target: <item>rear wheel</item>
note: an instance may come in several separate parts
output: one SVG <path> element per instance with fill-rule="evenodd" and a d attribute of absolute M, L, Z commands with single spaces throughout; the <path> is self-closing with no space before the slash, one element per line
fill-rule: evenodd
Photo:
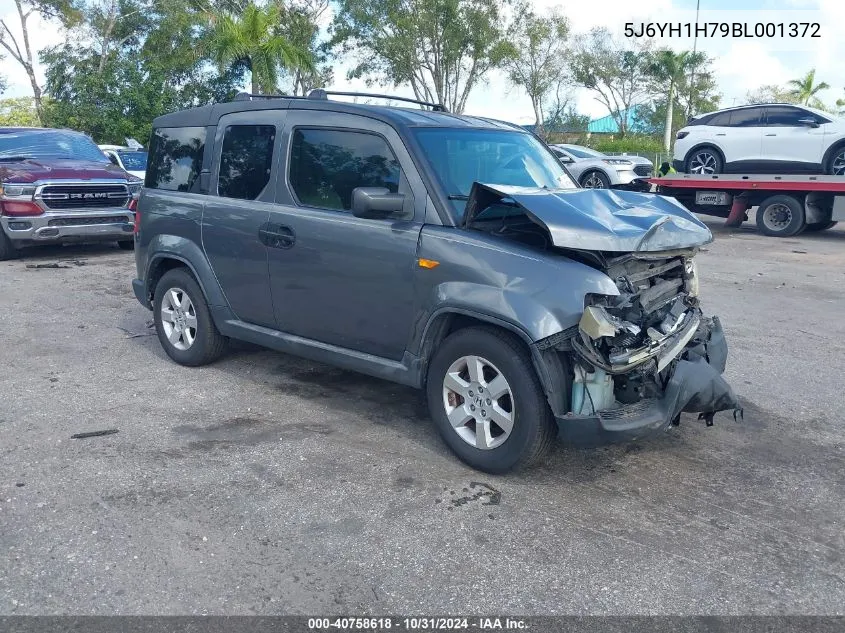
<path fill-rule="evenodd" d="M 805 228 L 805 215 L 803 202 L 790 195 L 775 195 L 764 200 L 757 209 L 756 222 L 759 230 L 765 235 L 779 237 L 788 237 L 796 235 Z"/>
<path fill-rule="evenodd" d="M 722 173 L 724 165 L 722 158 L 718 151 L 710 147 L 703 147 L 692 151 L 686 161 L 685 168 L 686 173 L 704 175 L 718 174 Z"/>
<path fill-rule="evenodd" d="M 225 349 L 227 339 L 221 335 L 214 324 L 201 289 L 190 273 L 185 268 L 176 268 L 165 273 L 156 285 L 154 296 L 154 320 L 157 334 L 161 344 L 167 354 L 177 363 L 188 366 L 198 366 L 210 363 L 220 357 Z"/>
<path fill-rule="evenodd" d="M 828 161 L 826 172 L 831 175 L 838 175 L 840 176 L 845 175 L 845 145 L 841 145 L 835 149 L 834 149 Z"/>
<path fill-rule="evenodd" d="M 431 362 L 427 375 L 427 397 L 430 413 L 444 441 L 465 463 L 477 469 L 491 473 L 501 473 L 533 463 L 547 451 L 554 437 L 554 421 L 528 354 L 523 345 L 509 333 L 494 328 L 476 327 L 459 330 L 452 334 L 440 345 Z"/>
<path fill-rule="evenodd" d="M 582 176 L 580 183 L 583 188 L 609 188 L 610 184 L 608 177 L 604 174 L 598 171 L 590 171 Z"/>

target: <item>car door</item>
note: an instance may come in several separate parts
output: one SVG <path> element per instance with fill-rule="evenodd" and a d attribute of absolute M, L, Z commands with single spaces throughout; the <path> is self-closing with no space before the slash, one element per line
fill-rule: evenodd
<path fill-rule="evenodd" d="M 721 114 L 729 114 L 730 118 L 726 126 L 719 126 L 714 135 L 724 154 L 726 171 L 741 171 L 745 169 L 753 169 L 755 164 L 761 159 L 762 136 L 764 130 L 762 118 L 763 110 L 757 107 L 732 110 Z M 725 123 L 723 116 L 719 116 L 717 122 Z"/>
<path fill-rule="evenodd" d="M 269 260 L 272 294 L 278 328 L 287 333 L 392 360 L 402 359 L 415 313 L 414 274 L 417 244 L 425 211 L 426 190 L 398 134 L 388 124 L 350 114 L 301 110 L 289 112 L 283 139 L 287 166 L 279 175 L 278 206 L 271 211 L 270 226 L 272 236 Z M 382 187 L 405 196 L 403 211 L 385 219 L 357 218 L 350 211 L 352 190 L 357 187 Z M 313 124 L 318 113 L 319 125 Z"/>
<path fill-rule="evenodd" d="M 766 106 L 765 117 L 765 129 L 762 141 L 762 160 L 774 171 L 822 171 L 822 159 L 825 129 L 818 117 L 814 113 L 795 107 L 786 105 Z"/>
<path fill-rule="evenodd" d="M 274 205 L 276 158 L 279 154 L 280 135 L 285 115 L 284 111 L 267 110 L 230 114 L 220 118 L 215 134 L 209 191 L 203 213 L 202 228 L 203 247 L 231 308 L 240 320 L 275 328 L 275 318 L 270 291 L 267 248 L 263 242 L 264 229 Z"/>

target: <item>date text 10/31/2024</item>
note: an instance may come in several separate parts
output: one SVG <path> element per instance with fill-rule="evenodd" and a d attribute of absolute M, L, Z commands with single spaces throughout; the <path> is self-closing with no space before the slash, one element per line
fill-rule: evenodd
<path fill-rule="evenodd" d="M 526 621 L 518 618 L 483 617 L 477 618 L 445 617 L 366 617 L 362 618 L 308 618 L 308 629 L 315 630 L 388 630 L 393 629 L 414 631 L 423 630 L 521 630 L 529 628 Z"/>

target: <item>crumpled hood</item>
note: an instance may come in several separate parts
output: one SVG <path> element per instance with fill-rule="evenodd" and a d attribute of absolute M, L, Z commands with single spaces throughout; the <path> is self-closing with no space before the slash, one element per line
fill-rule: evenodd
<path fill-rule="evenodd" d="M 467 202 L 463 225 L 468 226 L 476 216 L 492 204 L 507 198 L 517 204 L 531 220 L 547 229 L 555 246 L 582 250 L 620 252 L 652 252 L 701 246 L 712 241 L 713 237 L 708 227 L 673 199 L 654 194 L 604 189 L 575 189 L 569 190 L 516 187 L 501 185 L 488 185 L 475 182 Z"/>

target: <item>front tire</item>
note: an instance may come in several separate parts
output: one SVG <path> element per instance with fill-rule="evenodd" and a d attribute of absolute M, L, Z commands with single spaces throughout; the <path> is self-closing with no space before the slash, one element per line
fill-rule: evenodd
<path fill-rule="evenodd" d="M 713 175 L 722 173 L 724 166 L 724 162 L 719 152 L 715 149 L 711 147 L 701 147 L 691 152 L 685 162 L 685 172 L 689 174 L 706 175 Z"/>
<path fill-rule="evenodd" d="M 551 412 L 527 351 L 519 341 L 509 333 L 494 328 L 474 327 L 460 330 L 452 334 L 440 345 L 429 366 L 426 387 L 429 410 L 441 437 L 459 458 L 472 467 L 485 472 L 499 474 L 534 463 L 547 452 L 555 436 L 555 427 Z"/>
<path fill-rule="evenodd" d="M 0 261 L 3 261 L 13 259 L 17 257 L 17 251 L 13 246 L 10 240 L 1 227 L 0 228 Z"/>
<path fill-rule="evenodd" d="M 181 365 L 190 366 L 201 366 L 212 362 L 221 356 L 226 347 L 227 339 L 220 334 L 213 321 L 202 291 L 192 275 L 185 268 L 176 268 L 165 273 L 156 285 L 153 305 L 155 327 L 160 343 L 170 358 Z"/>
<path fill-rule="evenodd" d="M 610 187 L 610 183 L 608 177 L 599 171 L 592 170 L 582 176 L 580 183 L 582 188 L 599 189 L 606 189 Z"/>
<path fill-rule="evenodd" d="M 774 195 L 766 199 L 759 205 L 756 215 L 756 223 L 759 231 L 765 235 L 777 237 L 790 237 L 796 235 L 802 231 L 806 225 L 803 201 L 789 195 Z"/>
<path fill-rule="evenodd" d="M 828 161 L 825 171 L 827 174 L 832 175 L 845 176 L 845 145 L 840 145 L 833 150 Z"/>

